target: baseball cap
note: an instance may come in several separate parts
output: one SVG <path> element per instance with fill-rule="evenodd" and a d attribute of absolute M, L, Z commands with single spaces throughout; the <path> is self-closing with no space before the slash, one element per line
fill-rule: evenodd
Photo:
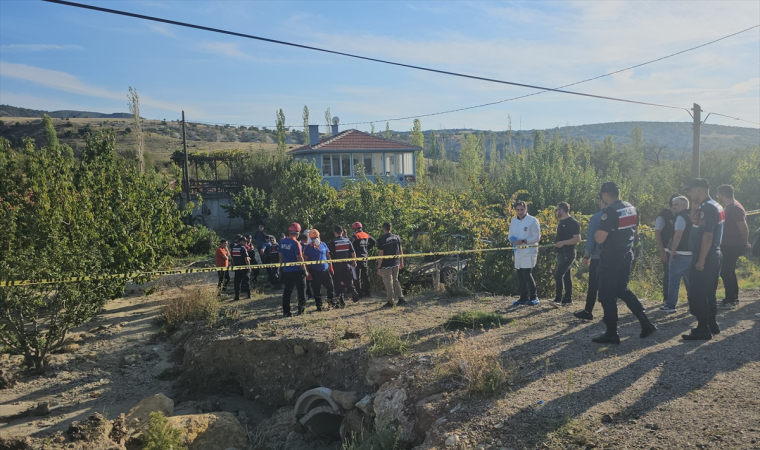
<path fill-rule="evenodd" d="M 694 178 L 688 185 L 683 188 L 684 191 L 688 191 L 693 188 L 696 187 L 704 188 L 709 189 L 710 186 L 708 180 L 700 178 Z"/>
<path fill-rule="evenodd" d="M 619 193 L 620 189 L 618 185 L 613 181 L 607 181 L 609 182 L 604 182 L 601 187 L 600 190 L 599 194 L 606 193 L 610 193 L 615 194 Z"/>

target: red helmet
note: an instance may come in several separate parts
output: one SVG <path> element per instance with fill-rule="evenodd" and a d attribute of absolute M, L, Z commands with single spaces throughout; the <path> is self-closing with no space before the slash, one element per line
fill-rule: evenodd
<path fill-rule="evenodd" d="M 354 222 L 352 225 L 352 229 L 354 229 L 354 230 L 363 228 L 362 224 L 359 222 Z"/>
<path fill-rule="evenodd" d="M 289 231 L 294 232 L 300 232 L 301 230 L 301 226 L 296 221 L 289 226 Z"/>

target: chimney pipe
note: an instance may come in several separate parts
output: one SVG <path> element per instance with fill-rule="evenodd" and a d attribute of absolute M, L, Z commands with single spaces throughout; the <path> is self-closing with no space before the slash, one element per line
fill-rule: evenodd
<path fill-rule="evenodd" d="M 336 124 L 335 124 L 331 126 L 332 128 L 332 136 L 334 136 L 338 134 L 339 133 L 338 129 L 338 125 Z"/>
<path fill-rule="evenodd" d="M 319 135 L 319 126 L 317 125 L 309 125 L 309 146 L 312 147 L 318 144 L 320 140 Z"/>

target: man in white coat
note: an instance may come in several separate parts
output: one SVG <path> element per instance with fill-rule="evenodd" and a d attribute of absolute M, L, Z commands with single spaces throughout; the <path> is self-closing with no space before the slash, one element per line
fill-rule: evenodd
<path fill-rule="evenodd" d="M 534 306 L 540 304 L 536 292 L 536 286 L 532 274 L 532 270 L 536 264 L 538 252 L 538 244 L 540 240 L 540 226 L 538 220 L 527 213 L 527 207 L 525 201 L 518 201 L 513 206 L 516 212 L 517 216 L 511 220 L 509 231 L 509 240 L 516 247 L 528 247 L 514 249 L 514 260 L 520 288 L 520 298 L 512 304 Z"/>

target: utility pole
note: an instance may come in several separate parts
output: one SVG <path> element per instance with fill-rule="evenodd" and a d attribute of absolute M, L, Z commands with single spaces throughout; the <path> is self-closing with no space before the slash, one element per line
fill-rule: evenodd
<path fill-rule="evenodd" d="M 693 105 L 693 142 L 692 177 L 695 178 L 700 178 L 700 138 L 701 116 L 701 106 L 695 103 Z"/>
<path fill-rule="evenodd" d="M 183 150 L 184 155 L 183 166 L 183 191 L 185 195 L 185 205 L 189 200 L 190 193 L 189 178 L 189 169 L 187 147 L 186 140 L 185 114 L 182 110 L 182 128 Z"/>

